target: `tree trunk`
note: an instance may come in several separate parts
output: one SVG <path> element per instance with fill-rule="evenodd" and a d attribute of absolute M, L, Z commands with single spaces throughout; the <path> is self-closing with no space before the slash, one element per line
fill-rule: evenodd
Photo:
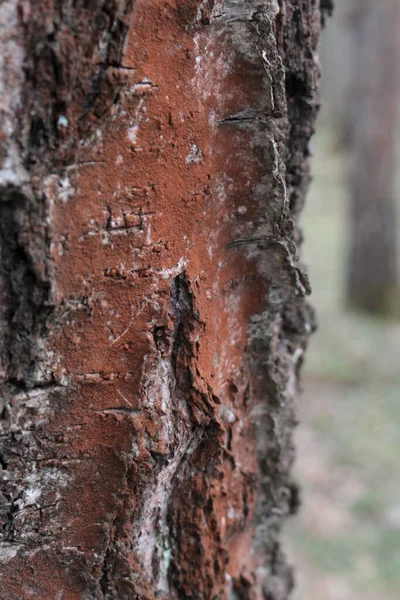
<path fill-rule="evenodd" d="M 347 122 L 349 114 L 348 97 L 351 84 L 351 58 L 355 42 L 355 38 L 352 25 L 355 0 L 336 0 L 334 16 L 327 29 L 322 40 L 320 54 L 322 69 L 321 96 L 323 100 L 321 113 L 319 117 L 319 122 L 323 121 L 329 127 L 334 128 L 336 137 L 335 141 L 338 147 L 347 146 Z"/>
<path fill-rule="evenodd" d="M 352 74 L 352 89 L 350 99 L 349 137 L 350 147 L 350 214 L 349 249 L 347 283 L 347 299 L 350 307 L 370 313 L 389 314 L 394 310 L 398 311 L 399 291 L 397 277 L 396 216 L 394 194 L 395 150 L 397 111 L 399 87 L 398 66 L 398 36 L 400 24 L 400 6 L 397 0 L 385 0 L 381 2 L 359 0 L 356 24 L 354 28 L 354 56 Z"/>
<path fill-rule="evenodd" d="M 282 519 L 297 506 L 296 486 L 291 482 L 293 406 L 302 358 L 313 316 L 304 299 L 309 287 L 296 256 L 297 218 L 308 183 L 308 142 L 316 118 L 318 69 L 316 58 L 321 14 L 315 0 L 190 0 L 29 1 L 5 0 L 0 5 L 2 73 L 1 198 L 1 486 L 0 597 L 8 600 L 175 599 L 287 599 L 293 579 L 278 542 Z"/>

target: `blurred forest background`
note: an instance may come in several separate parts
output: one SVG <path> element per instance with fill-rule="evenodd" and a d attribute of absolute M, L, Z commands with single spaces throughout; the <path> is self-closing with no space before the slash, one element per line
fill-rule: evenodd
<path fill-rule="evenodd" d="M 400 106 L 398 81 L 400 29 L 398 0 L 336 0 L 335 14 L 327 25 L 322 48 L 322 108 L 316 136 L 313 141 L 313 182 L 302 222 L 305 239 L 303 257 L 309 269 L 313 289 L 312 302 L 317 309 L 319 328 L 311 342 L 303 374 L 304 395 L 298 408 L 301 424 L 296 431 L 297 459 L 295 475 L 302 487 L 302 507 L 299 515 L 288 524 L 286 549 L 297 568 L 297 586 L 293 600 L 393 600 L 399 598 L 400 582 L 400 329 L 396 235 L 399 230 L 396 214 L 400 201 L 399 153 L 400 139 L 396 113 Z M 361 276 L 354 282 L 355 268 Z"/>

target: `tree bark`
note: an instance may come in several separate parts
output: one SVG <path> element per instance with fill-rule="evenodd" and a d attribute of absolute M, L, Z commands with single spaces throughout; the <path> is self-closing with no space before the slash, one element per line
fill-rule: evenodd
<path fill-rule="evenodd" d="M 394 310 L 398 313 L 399 292 L 397 266 L 397 231 L 394 189 L 395 161 L 395 148 L 399 83 L 398 66 L 398 35 L 400 23 L 400 6 L 397 0 L 378 1 L 357 1 L 358 12 L 355 16 L 354 35 L 354 56 L 352 68 L 349 116 L 350 172 L 349 249 L 347 279 L 347 300 L 350 307 L 364 312 L 390 315 Z"/>
<path fill-rule="evenodd" d="M 291 433 L 296 420 L 293 407 L 302 357 L 314 320 L 304 297 L 310 289 L 297 257 L 298 216 L 308 184 L 308 141 L 313 130 L 317 107 L 317 51 L 321 14 L 315 0 L 205 0 L 30 1 L 4 0 L 0 5 L 2 71 L 1 200 L 1 486 L 0 597 L 6 599 L 109 600 L 169 598 L 286 600 L 292 585 L 292 574 L 278 543 L 282 519 L 297 507 L 297 490 L 289 475 L 293 456 Z"/>

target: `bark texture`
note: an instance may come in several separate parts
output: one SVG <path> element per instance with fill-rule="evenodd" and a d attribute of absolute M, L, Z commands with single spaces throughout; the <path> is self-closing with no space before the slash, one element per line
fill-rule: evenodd
<path fill-rule="evenodd" d="M 297 490 L 289 475 L 293 454 L 291 434 L 295 421 L 293 402 L 298 386 L 298 373 L 313 318 L 304 298 L 310 287 L 297 259 L 298 218 L 308 183 L 308 143 L 317 113 L 317 47 L 322 13 L 316 0 L 188 0 L 26 1 L 6 0 L 0 4 L 2 63 L 1 202 L 1 395 L 0 598 L 57 600 L 246 599 L 287 600 L 293 578 L 280 547 L 279 532 L 283 517 L 297 508 Z"/>
<path fill-rule="evenodd" d="M 349 249 L 347 279 L 347 300 L 350 307 L 358 310 L 385 315 L 399 314 L 400 291 L 398 282 L 396 209 L 394 184 L 395 180 L 395 148 L 398 114 L 398 99 L 400 84 L 398 63 L 399 49 L 400 5 L 397 0 L 385 0 L 381 2 L 357 0 L 354 6 L 353 46 L 354 54 L 352 63 L 349 118 L 350 172 Z"/>

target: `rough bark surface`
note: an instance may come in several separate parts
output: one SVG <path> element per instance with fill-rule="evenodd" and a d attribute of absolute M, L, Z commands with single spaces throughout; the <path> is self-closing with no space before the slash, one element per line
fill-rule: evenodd
<path fill-rule="evenodd" d="M 293 577 L 278 542 L 282 519 L 297 507 L 297 491 L 289 473 L 293 457 L 291 434 L 295 421 L 293 404 L 303 352 L 314 323 L 304 298 L 310 288 L 296 256 L 297 220 L 308 184 L 308 144 L 317 111 L 318 47 L 321 13 L 317 0 L 226 0 L 178 0 L 30 1 L 4 0 L 0 5 L 2 71 L 1 192 L 1 410 L 0 599 L 109 600 L 170 598 L 287 600 Z"/>

